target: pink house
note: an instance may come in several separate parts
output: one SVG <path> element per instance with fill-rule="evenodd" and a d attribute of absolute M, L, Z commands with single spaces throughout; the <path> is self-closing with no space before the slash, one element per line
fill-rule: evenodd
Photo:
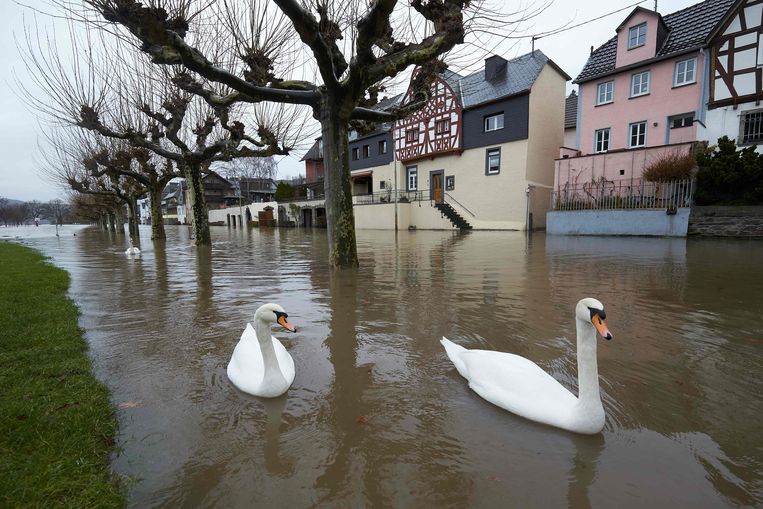
<path fill-rule="evenodd" d="M 707 110 L 708 88 L 708 37 L 734 4 L 734 0 L 709 0 L 664 16 L 654 11 L 637 6 L 615 30 L 615 36 L 592 52 L 586 64 L 574 83 L 578 84 L 578 115 L 574 151 L 564 147 L 556 163 L 555 188 L 578 186 L 593 180 L 626 181 L 639 181 L 644 170 L 653 160 L 666 154 L 688 151 L 697 137 L 697 126 L 703 124 Z"/>

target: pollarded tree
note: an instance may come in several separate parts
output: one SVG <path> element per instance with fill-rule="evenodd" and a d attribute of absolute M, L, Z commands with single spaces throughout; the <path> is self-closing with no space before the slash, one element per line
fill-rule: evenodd
<path fill-rule="evenodd" d="M 46 92 L 42 98 L 29 100 L 33 106 L 59 124 L 73 125 L 110 139 L 119 140 L 136 149 L 148 150 L 177 168 L 188 182 L 196 244 L 202 245 L 211 243 L 202 179 L 212 163 L 243 157 L 266 157 L 289 154 L 293 141 L 299 137 L 300 129 L 292 130 L 284 122 L 295 118 L 285 114 L 270 116 L 267 108 L 233 102 L 222 105 L 213 105 L 178 86 L 187 76 L 178 76 L 174 70 L 147 65 L 145 57 L 120 44 L 94 44 L 88 31 L 86 42 L 71 34 L 69 41 L 74 57 L 61 59 L 56 45 L 44 44 L 38 32 L 27 30 L 25 64 L 39 88 Z M 157 209 L 161 188 L 149 183 L 148 189 L 155 196 L 151 203 Z M 253 134 L 241 120 L 257 127 Z M 123 176 L 138 177 L 125 173 L 129 169 L 122 164 Z M 214 84 L 207 84 L 205 89 L 214 90 Z M 146 175 L 150 180 L 153 174 L 149 170 Z"/>
<path fill-rule="evenodd" d="M 398 0 L 301 2 L 297 0 L 272 0 L 277 9 L 264 0 L 208 2 L 204 0 L 152 0 L 143 5 L 139 0 L 82 0 L 106 20 L 121 25 L 139 40 L 141 49 L 159 65 L 181 65 L 193 72 L 175 81 L 178 85 L 205 98 L 210 105 L 222 107 L 238 102 L 269 101 L 308 105 L 321 124 L 326 172 L 325 187 L 329 245 L 329 264 L 333 267 L 354 267 L 357 260 L 348 147 L 350 121 L 388 121 L 400 118 L 424 105 L 428 98 L 433 77 L 444 68 L 438 58 L 464 39 L 464 17 L 470 0 L 412 0 L 409 5 L 398 5 Z M 413 83 L 413 100 L 391 111 L 379 111 L 363 106 L 373 102 L 383 80 L 394 77 L 413 65 L 421 69 Z M 198 43 L 211 25 L 224 32 L 216 35 L 229 50 L 224 56 L 207 54 Z M 92 21 L 91 11 L 82 11 L 70 0 L 54 0 L 74 17 Z M 293 78 L 298 66 L 314 65 L 318 79 L 309 82 Z M 203 81 L 224 84 L 233 91 L 221 95 L 210 88 Z M 308 55 L 306 59 L 299 59 L 306 46 Z M 304 46 L 294 45 L 298 39 Z"/>

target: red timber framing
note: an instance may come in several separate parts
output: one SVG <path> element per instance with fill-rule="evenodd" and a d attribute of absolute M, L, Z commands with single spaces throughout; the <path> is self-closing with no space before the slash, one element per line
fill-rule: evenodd
<path fill-rule="evenodd" d="M 422 109 L 407 117 L 395 123 L 393 134 L 397 159 L 405 162 L 426 157 L 451 153 L 460 154 L 462 142 L 462 108 L 458 97 L 453 90 L 442 77 L 438 77 L 432 85 L 432 90 L 431 98 Z M 405 104 L 411 100 L 411 91 L 410 86 L 401 103 Z"/>
<path fill-rule="evenodd" d="M 711 44 L 710 95 L 709 108 L 733 105 L 754 101 L 758 105 L 763 97 L 763 54 L 760 47 L 763 42 L 763 0 L 748 0 L 737 7 L 718 30 Z"/>

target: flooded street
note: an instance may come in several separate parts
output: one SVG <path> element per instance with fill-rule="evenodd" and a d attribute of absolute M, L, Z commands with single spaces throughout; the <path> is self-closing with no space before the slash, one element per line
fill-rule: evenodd
<path fill-rule="evenodd" d="M 27 238 L 24 242 L 43 251 L 72 275 L 71 295 L 80 307 L 96 375 L 110 388 L 121 427 L 112 468 L 128 483 L 130 507 L 634 507 L 761 507 L 763 492 L 763 242 L 642 238 L 577 238 L 500 232 L 357 232 L 361 269 L 332 274 L 326 269 L 326 230 L 212 228 L 212 249 L 192 247 L 187 227 L 169 227 L 167 243 L 151 243 L 149 226 L 141 229 L 141 256 L 126 257 L 127 239 L 92 228 L 67 227 L 60 237 Z M 587 295 L 603 301 L 614 340 L 598 342 L 599 376 L 607 422 L 601 436 L 582 436 L 530 422 L 491 405 L 472 392 L 450 363 L 438 340 L 444 335 L 465 347 L 513 352 L 530 358 L 576 392 L 574 305 Z M 282 304 L 299 333 L 274 332 L 295 359 L 296 381 L 284 397 L 266 401 L 241 393 L 228 382 L 225 369 L 236 344 L 257 307 L 269 301 Z"/>

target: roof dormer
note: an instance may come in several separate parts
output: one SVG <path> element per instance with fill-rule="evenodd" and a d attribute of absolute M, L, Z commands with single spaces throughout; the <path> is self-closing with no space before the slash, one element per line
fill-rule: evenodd
<path fill-rule="evenodd" d="M 640 7 L 636 7 L 617 29 L 617 44 L 616 67 L 622 67 L 655 57 L 667 37 L 669 30 L 659 13 Z"/>

